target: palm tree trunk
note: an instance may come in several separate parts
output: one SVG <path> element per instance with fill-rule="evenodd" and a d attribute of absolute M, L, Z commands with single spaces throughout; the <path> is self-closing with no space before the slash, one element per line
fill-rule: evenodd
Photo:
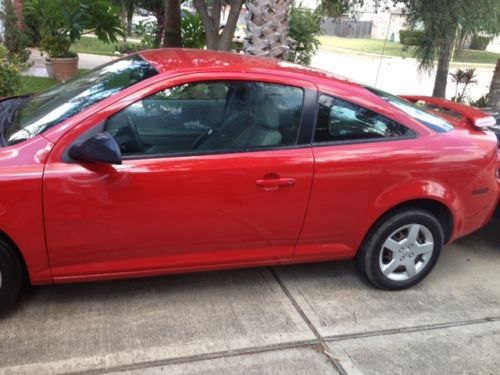
<path fill-rule="evenodd" d="M 491 82 L 489 96 L 489 103 L 488 101 L 489 106 L 495 109 L 496 110 L 500 110 L 500 59 L 498 59 L 497 62 L 493 77 Z"/>
<path fill-rule="evenodd" d="M 181 19 L 180 0 L 165 0 L 165 26 L 164 47 L 182 47 L 181 26 Z"/>
<path fill-rule="evenodd" d="M 441 46 L 436 75 L 434 86 L 433 95 L 435 97 L 439 97 L 446 98 L 446 90 L 449 72 L 449 68 L 453 53 L 454 39 L 450 38 L 444 38 Z"/>
<path fill-rule="evenodd" d="M 266 56 L 283 59 L 287 58 L 289 48 L 288 33 L 288 25 L 290 8 L 294 0 L 248 0 L 247 3 L 248 12 L 247 17 L 247 39 L 244 46 L 245 53 L 260 56 Z"/>

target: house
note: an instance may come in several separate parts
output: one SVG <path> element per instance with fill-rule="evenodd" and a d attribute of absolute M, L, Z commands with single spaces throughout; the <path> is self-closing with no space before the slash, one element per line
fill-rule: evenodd
<path fill-rule="evenodd" d="M 18 18 L 18 27 L 22 29 L 23 11 L 23 0 L 11 0 L 14 5 Z M 4 30 L 4 26 L 1 19 L 0 20 L 0 39 L 4 38 L 3 37 Z M 3 9 L 3 5 L 4 7 L 5 0 L 0 0 L 0 9 L 4 10 Z"/>

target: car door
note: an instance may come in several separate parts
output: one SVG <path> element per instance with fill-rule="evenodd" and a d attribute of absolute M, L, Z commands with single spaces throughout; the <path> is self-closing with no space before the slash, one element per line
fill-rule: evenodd
<path fill-rule="evenodd" d="M 304 102 L 316 98 L 315 88 L 303 82 L 283 83 L 279 79 L 262 76 L 249 81 L 230 79 L 210 81 L 187 77 L 112 111 L 105 121 L 90 118 L 72 131 L 56 145 L 46 166 L 44 181 L 44 205 L 47 245 L 54 279 L 97 277 L 120 274 L 150 274 L 191 269 L 204 269 L 216 266 L 267 263 L 292 256 L 306 212 L 313 173 L 313 159 L 310 144 L 310 135 L 300 133 L 313 128 L 306 120 Z M 123 153 L 122 165 L 77 162 L 68 158 L 67 151 L 70 144 L 101 131 L 107 131 L 115 137 Z"/>

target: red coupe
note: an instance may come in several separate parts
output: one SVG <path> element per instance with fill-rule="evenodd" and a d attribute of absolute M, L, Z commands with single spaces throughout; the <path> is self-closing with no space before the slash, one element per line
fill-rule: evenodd
<path fill-rule="evenodd" d="M 241 267 L 273 265 L 355 258 L 363 274 L 376 286 L 385 289 L 405 289 L 422 280 L 434 267 L 444 244 L 477 230 L 489 222 L 498 201 L 497 140 L 491 132 L 480 129 L 493 121 L 484 113 L 461 105 L 451 108 L 457 116 L 412 104 L 425 98 L 405 99 L 319 71 L 279 61 L 227 53 L 187 50 L 155 50 L 127 56 L 40 94 L 3 99 L 0 105 L 0 309 L 4 310 L 13 303 L 25 277 L 33 284 L 62 283 Z"/>

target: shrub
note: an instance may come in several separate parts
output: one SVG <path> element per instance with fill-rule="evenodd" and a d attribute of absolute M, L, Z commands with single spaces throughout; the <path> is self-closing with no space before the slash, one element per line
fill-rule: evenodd
<path fill-rule="evenodd" d="M 57 0 L 25 0 L 25 18 L 30 20 L 30 29 L 34 33 L 33 40 L 40 39 L 40 46 L 43 51 L 48 53 L 50 57 L 74 57 L 75 53 L 70 51 L 71 45 L 80 39 L 83 33 L 94 32 L 99 40 L 108 43 L 117 41 L 117 36 L 123 35 L 118 13 L 108 1 L 102 0 L 67 0 L 63 1 Z"/>
<path fill-rule="evenodd" d="M 414 30 L 408 30 L 402 29 L 399 31 L 399 35 L 400 43 L 407 46 L 419 46 L 421 43 L 422 38 L 423 34 L 422 31 Z"/>
<path fill-rule="evenodd" d="M 29 59 L 30 51 L 26 48 L 29 43 L 29 39 L 23 32 L 18 29 L 18 18 L 14 7 L 11 0 L 4 0 L 4 9 L 0 13 L 0 18 L 4 26 L 4 44 L 9 54 L 16 55 L 21 61 L 25 62 Z"/>
<path fill-rule="evenodd" d="M 321 16 L 320 12 L 303 8 L 293 7 L 290 12 L 289 25 L 289 37 L 292 39 L 291 48 L 288 60 L 294 62 L 306 65 L 309 65 L 312 57 L 318 48 L 320 43 L 318 37 L 321 32 Z"/>
<path fill-rule="evenodd" d="M 141 39 L 140 45 L 140 49 L 149 49 L 158 48 L 158 40 L 159 28 L 156 22 L 149 21 L 143 22 L 145 21 L 139 21 L 139 23 L 136 27 L 135 31 L 137 36 Z"/>
<path fill-rule="evenodd" d="M 20 57 L 18 55 L 10 53 L 4 45 L 0 44 L 0 97 L 13 95 L 19 88 L 21 84 L 21 72 L 25 70 L 29 67 L 29 64 L 22 62 Z"/>
<path fill-rule="evenodd" d="M 485 94 L 476 100 L 469 100 L 469 105 L 479 108 L 484 108 L 488 107 L 489 98 L 489 94 Z"/>
<path fill-rule="evenodd" d="M 115 46 L 115 51 L 121 54 L 127 54 L 135 52 L 139 50 L 139 46 L 136 44 L 127 42 L 123 42 L 116 45 Z"/>
<path fill-rule="evenodd" d="M 484 51 L 487 47 L 491 40 L 491 37 L 484 36 L 474 35 L 471 40 L 470 49 L 475 50 L 480 50 Z"/>
<path fill-rule="evenodd" d="M 186 48 L 193 48 L 200 49 L 205 46 L 205 32 L 201 18 L 198 13 L 193 14 L 189 12 L 185 12 L 184 16 L 181 22 L 182 46 Z"/>

